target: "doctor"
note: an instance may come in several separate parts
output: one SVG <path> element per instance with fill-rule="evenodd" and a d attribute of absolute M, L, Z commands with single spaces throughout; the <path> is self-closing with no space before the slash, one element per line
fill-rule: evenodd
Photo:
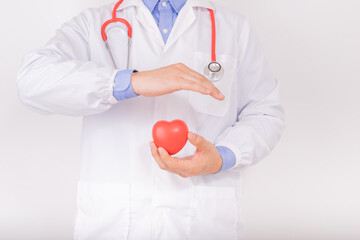
<path fill-rule="evenodd" d="M 78 189 L 78 209 L 75 228 L 75 239 L 172 239 L 244 239 L 241 212 L 241 169 L 257 162 L 266 156 L 277 143 L 283 129 L 283 111 L 279 101 L 278 83 L 271 73 L 249 22 L 236 13 L 205 0 L 125 0 L 116 10 L 117 17 L 126 19 L 132 26 L 132 46 L 124 45 L 121 33 L 122 25 L 115 23 L 106 28 L 111 54 L 104 43 L 101 34 L 102 24 L 112 17 L 113 3 L 97 9 L 89 9 L 63 25 L 53 38 L 43 47 L 26 55 L 18 79 L 19 94 L 22 101 L 34 109 L 47 114 L 60 114 L 83 117 L 82 169 Z M 163 148 L 157 148 L 151 141 L 151 129 L 156 121 L 181 119 L 185 121 L 191 131 L 188 136 L 189 140 L 184 149 L 175 156 L 170 156 Z M 209 10 L 214 10 L 216 26 L 216 47 L 217 61 L 223 66 L 224 74 L 220 80 L 213 82 L 202 75 L 204 67 L 211 61 L 212 31 Z M 129 59 L 121 53 L 126 47 L 129 52 Z"/>

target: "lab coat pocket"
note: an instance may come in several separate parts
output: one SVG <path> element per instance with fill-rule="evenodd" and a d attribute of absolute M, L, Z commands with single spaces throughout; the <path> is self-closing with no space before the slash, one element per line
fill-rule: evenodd
<path fill-rule="evenodd" d="M 229 108 L 230 99 L 232 88 L 233 82 L 237 75 L 236 70 L 237 59 L 229 55 L 218 55 L 217 60 L 221 65 L 224 69 L 224 76 L 220 80 L 212 83 L 224 94 L 226 100 L 220 101 L 213 98 L 213 97 L 194 92 L 189 92 L 189 100 L 190 104 L 196 112 L 215 116 L 219 117 L 223 117 Z M 203 75 L 204 73 L 204 67 L 210 63 L 211 55 L 208 53 L 199 52 L 195 52 L 193 59 L 193 69 Z"/>
<path fill-rule="evenodd" d="M 84 182 L 80 182 L 78 186 L 78 205 L 74 239 L 76 240 L 80 240 L 87 239 L 85 240 L 120 239 L 127 239 L 129 227 L 129 184 L 101 184 Z"/>
<path fill-rule="evenodd" d="M 189 239 L 194 240 L 204 240 L 202 239 L 213 240 L 224 239 L 229 240 L 236 239 L 237 211 L 235 192 L 234 187 L 218 187 L 196 186 L 194 189 L 193 201 L 190 222 L 190 235 Z"/>

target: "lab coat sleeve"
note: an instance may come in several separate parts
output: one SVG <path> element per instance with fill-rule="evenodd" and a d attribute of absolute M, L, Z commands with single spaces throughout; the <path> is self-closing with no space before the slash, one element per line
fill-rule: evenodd
<path fill-rule="evenodd" d="M 84 116 L 99 113 L 108 110 L 111 106 L 117 102 L 113 95 L 113 86 L 114 80 L 117 70 L 110 66 L 102 65 L 102 66 L 90 61 L 88 41 L 89 39 L 89 17 L 84 13 L 66 23 L 58 30 L 56 34 L 44 47 L 25 55 L 17 80 L 19 95 L 21 101 L 32 108 L 46 114 L 61 114 L 75 116 Z"/>
<path fill-rule="evenodd" d="M 263 52 L 249 23 L 245 21 L 241 28 L 241 33 L 238 40 L 240 48 L 239 49 L 238 70 L 239 72 L 237 82 L 237 100 L 238 104 L 237 113 L 238 113 L 237 120 L 234 125 L 224 130 L 216 139 L 215 144 L 227 147 L 233 151 L 236 157 L 236 162 L 234 167 L 242 167 L 251 165 L 263 159 L 273 149 L 280 138 L 284 127 L 284 112 L 279 100 L 279 86 L 277 81 L 272 74 L 266 61 Z"/>

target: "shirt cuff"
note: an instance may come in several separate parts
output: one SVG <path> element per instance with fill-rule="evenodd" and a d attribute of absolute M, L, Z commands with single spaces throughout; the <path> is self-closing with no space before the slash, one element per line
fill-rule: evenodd
<path fill-rule="evenodd" d="M 121 101 L 124 100 L 138 96 L 134 91 L 131 84 L 131 75 L 137 70 L 131 69 L 127 70 L 124 70 L 120 71 L 116 74 L 114 79 L 113 94 L 117 101 Z"/>
<path fill-rule="evenodd" d="M 219 172 L 227 170 L 235 166 L 236 161 L 236 157 L 232 150 L 229 149 L 229 148 L 222 146 L 218 146 L 216 147 L 223 160 L 222 167 Z"/>

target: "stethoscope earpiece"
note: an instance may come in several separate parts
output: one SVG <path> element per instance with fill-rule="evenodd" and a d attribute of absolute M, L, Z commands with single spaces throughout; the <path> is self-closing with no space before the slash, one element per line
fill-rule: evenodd
<path fill-rule="evenodd" d="M 220 64 L 221 63 L 216 62 L 212 62 L 205 66 L 204 70 L 204 74 L 210 81 L 214 82 L 218 81 L 222 78 L 224 74 L 224 70 Z"/>

